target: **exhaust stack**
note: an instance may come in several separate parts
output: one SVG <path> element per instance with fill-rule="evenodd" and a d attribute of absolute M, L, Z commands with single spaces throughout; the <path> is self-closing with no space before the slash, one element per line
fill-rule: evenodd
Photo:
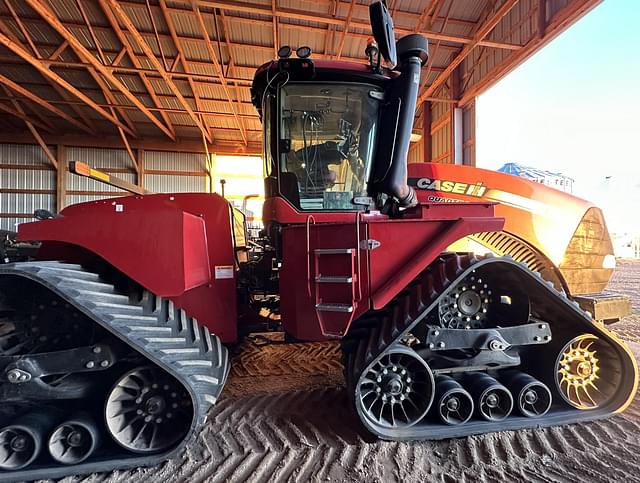
<path fill-rule="evenodd" d="M 385 5 L 381 1 L 370 5 L 370 16 L 373 32 L 380 49 L 381 54 L 394 68 L 396 63 L 396 54 L 399 61 L 398 69 L 401 74 L 393 80 L 393 84 L 386 98 L 381 119 L 382 130 L 379 139 L 375 166 L 373 167 L 370 185 L 372 194 L 384 193 L 396 199 L 400 207 L 411 207 L 417 205 L 417 197 L 414 190 L 407 184 L 407 159 L 420 82 L 421 67 L 428 61 L 428 41 L 423 35 L 414 34 L 403 37 L 392 47 L 393 38 L 393 23 Z"/>

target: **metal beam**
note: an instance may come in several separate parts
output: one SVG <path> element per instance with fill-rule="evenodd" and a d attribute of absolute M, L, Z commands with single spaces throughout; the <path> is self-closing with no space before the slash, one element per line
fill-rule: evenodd
<path fill-rule="evenodd" d="M 432 95 L 438 87 L 444 83 L 449 77 L 453 71 L 470 53 L 477 45 L 482 45 L 482 41 L 496 26 L 505 15 L 514 7 L 518 0 L 506 0 L 499 9 L 484 22 L 478 29 L 474 35 L 472 42 L 464 46 L 460 53 L 454 58 L 444 70 L 427 89 L 423 92 L 418 101 L 419 104 L 427 97 Z"/>
<path fill-rule="evenodd" d="M 154 67 L 160 74 L 180 103 L 185 109 L 198 128 L 202 131 L 209 142 L 211 142 L 210 136 L 191 107 L 187 102 L 175 85 L 171 77 L 157 59 L 149 46 L 140 34 L 117 0 L 108 0 L 112 10 L 120 19 L 143 51 Z M 31 2 L 35 0 L 27 0 Z M 167 132 L 165 127 L 165 134 Z"/>
<path fill-rule="evenodd" d="M 84 45 L 68 30 L 51 10 L 38 0 L 26 0 L 30 7 L 40 15 L 51 27 L 55 29 L 62 38 L 68 41 L 71 46 L 88 62 L 99 72 L 131 102 L 144 114 L 163 132 L 170 137 L 172 136 L 171 132 L 129 91 L 110 71 L 106 66 L 98 61 Z M 124 130 L 132 135 L 136 135 L 128 127 Z M 125 129 L 120 122 L 116 124 Z"/>

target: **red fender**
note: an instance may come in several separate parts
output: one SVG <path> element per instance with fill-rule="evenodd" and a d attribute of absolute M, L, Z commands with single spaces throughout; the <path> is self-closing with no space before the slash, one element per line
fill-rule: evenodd
<path fill-rule="evenodd" d="M 59 259 L 81 262 L 86 250 L 100 257 L 148 290 L 160 296 L 169 298 L 177 305 L 227 342 L 236 339 L 236 290 L 233 247 L 229 204 L 217 194 L 160 194 L 117 198 L 73 205 L 62 211 L 62 217 L 19 225 L 20 240 L 36 240 L 44 243 L 37 256 L 44 259 Z"/>

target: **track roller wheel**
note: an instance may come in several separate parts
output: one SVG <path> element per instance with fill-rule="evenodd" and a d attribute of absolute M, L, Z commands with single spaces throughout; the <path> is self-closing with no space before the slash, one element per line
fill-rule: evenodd
<path fill-rule="evenodd" d="M 105 412 L 106 425 L 109 433 L 117 443 L 126 449 L 138 453 L 153 453 L 167 449 L 181 440 L 189 429 L 193 413 L 193 407 L 189 396 L 185 390 L 173 377 L 156 367 L 138 367 L 124 374 L 116 383 L 107 397 Z"/>
<path fill-rule="evenodd" d="M 524 416 L 534 418 L 540 417 L 547 413 L 551 407 L 552 401 L 552 394 L 548 387 L 543 383 L 526 373 L 514 371 L 502 377 L 501 378 L 513 395 L 519 413 Z"/>
<path fill-rule="evenodd" d="M 55 428 L 48 440 L 48 449 L 50 454 L 55 461 L 64 464 L 77 464 L 82 462 L 92 455 L 98 446 L 99 440 L 99 433 L 95 423 L 88 416 L 81 416 L 64 422 Z"/>
<path fill-rule="evenodd" d="M 396 428 L 409 427 L 421 420 L 427 413 L 433 401 L 434 395 L 434 378 L 431 370 L 426 362 L 410 348 L 403 346 L 398 346 L 390 351 L 363 372 L 358 385 L 356 395 L 356 402 L 359 406 L 359 410 L 373 423 L 386 428 Z"/>
<path fill-rule="evenodd" d="M 591 334 L 583 334 L 567 342 L 557 357 L 555 369 L 555 378 L 556 386 L 562 397 L 567 403 L 576 408 L 583 410 L 589 410 L 596 409 L 607 403 L 614 395 L 621 379 L 618 356 L 608 343 Z"/>
<path fill-rule="evenodd" d="M 471 418 L 474 408 L 473 400 L 471 396 L 457 381 L 450 377 L 444 376 L 437 376 L 436 383 L 435 409 L 440 420 L 447 425 L 454 425 L 463 424 Z"/>
<path fill-rule="evenodd" d="M 492 377 L 485 373 L 473 373 L 468 376 L 469 386 L 469 391 L 474 397 L 478 414 L 481 418 L 492 422 L 504 420 L 509 416 L 513 408 L 513 398 L 508 389 Z"/>
<path fill-rule="evenodd" d="M 22 417 L 14 424 L 6 426 L 0 430 L 0 470 L 19 470 L 24 468 L 31 464 L 38 456 L 41 450 L 44 437 L 53 425 L 49 416 L 45 414 L 31 413 Z"/>

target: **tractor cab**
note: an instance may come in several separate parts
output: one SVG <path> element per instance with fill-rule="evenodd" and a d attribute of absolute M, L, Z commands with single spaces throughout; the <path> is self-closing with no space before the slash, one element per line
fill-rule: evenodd
<path fill-rule="evenodd" d="M 268 222 L 274 206 L 286 206 L 286 212 L 303 214 L 310 212 L 342 212 L 359 211 L 393 205 L 409 208 L 417 203 L 414 190 L 406 185 L 406 161 L 418 90 L 421 66 L 427 61 L 427 40 L 419 35 L 409 35 L 395 42 L 392 22 L 383 2 L 376 2 L 369 7 L 376 42 L 367 46 L 368 65 L 337 61 L 314 60 L 308 47 L 297 49 L 297 58 L 291 58 L 292 50 L 288 47 L 280 48 L 278 59 L 263 65 L 256 73 L 252 88 L 252 100 L 260 115 L 264 128 L 265 196 L 265 218 Z M 383 57 L 390 68 L 381 67 Z"/>

